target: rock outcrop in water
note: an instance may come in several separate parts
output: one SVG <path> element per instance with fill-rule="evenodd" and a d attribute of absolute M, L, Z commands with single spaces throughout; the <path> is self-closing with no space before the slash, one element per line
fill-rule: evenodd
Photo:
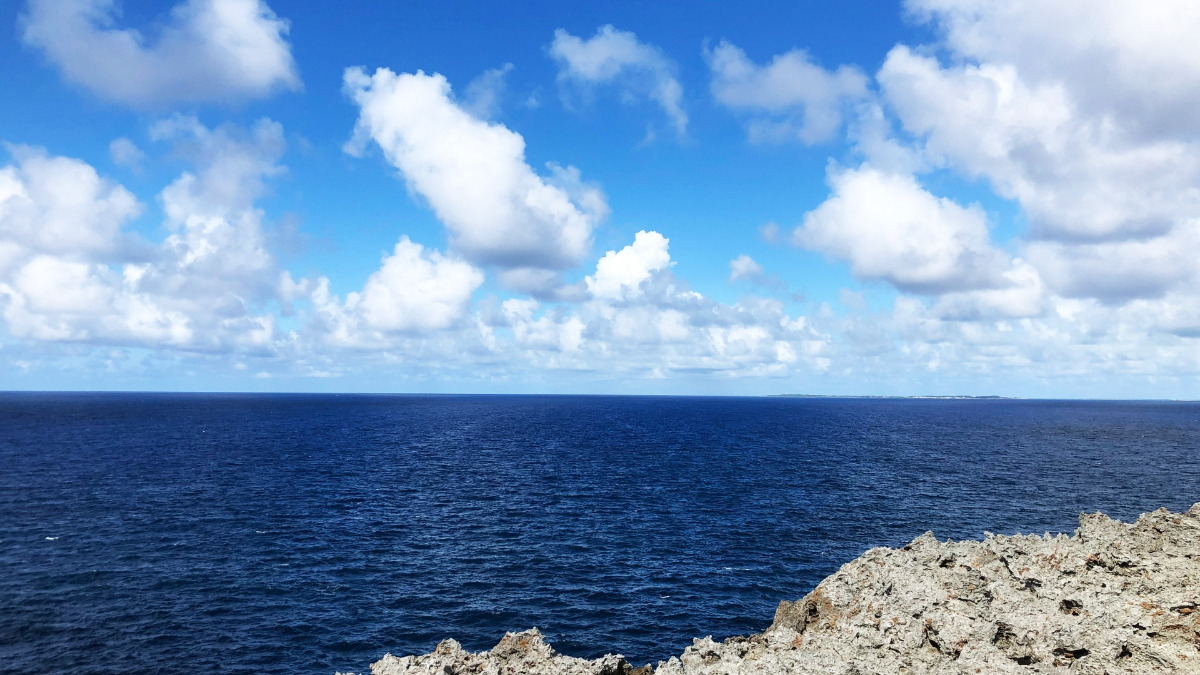
<path fill-rule="evenodd" d="M 1091 674 L 1200 672 L 1200 510 L 1200 503 L 1181 515 L 1160 509 L 1126 525 L 1100 514 L 1083 514 L 1074 536 L 994 536 L 988 533 L 983 541 L 941 542 L 928 532 L 901 549 L 875 548 L 846 565 L 798 602 L 782 602 L 765 633 L 725 640 L 698 639 L 679 657 L 638 669 L 613 654 L 592 661 L 558 655 L 536 630 L 507 634 L 491 652 L 467 653 L 454 640 L 445 640 L 431 654 L 398 658 L 389 654 L 371 666 L 372 675 L 525 674 L 617 675 L 802 674 L 806 675 L 1075 673 Z"/>

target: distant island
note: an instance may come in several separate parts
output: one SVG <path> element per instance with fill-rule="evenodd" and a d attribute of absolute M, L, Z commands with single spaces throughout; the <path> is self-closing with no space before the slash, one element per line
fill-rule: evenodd
<path fill-rule="evenodd" d="M 805 398 L 828 399 L 921 399 L 948 400 L 1021 400 L 1017 397 L 1008 397 L 993 395 L 974 396 L 960 395 L 934 395 L 902 396 L 896 395 L 892 396 L 880 395 L 834 395 L 812 394 L 776 394 L 765 396 L 769 398 Z"/>

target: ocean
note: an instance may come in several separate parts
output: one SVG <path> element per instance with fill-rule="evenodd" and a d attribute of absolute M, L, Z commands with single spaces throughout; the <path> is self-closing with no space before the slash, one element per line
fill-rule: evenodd
<path fill-rule="evenodd" d="M 800 598 L 827 575 L 872 546 L 900 546 L 930 529 L 943 538 L 981 538 L 984 532 L 1072 532 L 1079 512 L 1100 510 L 1125 520 L 1162 506 L 1181 511 L 1200 499 L 1200 403 L 992 400 L 527 396 L 82 394 L 0 393 L 0 671 L 96 673 L 362 673 L 383 654 L 427 653 L 443 638 L 454 637 L 470 650 L 489 649 L 506 632 L 538 626 L 558 652 L 591 658 L 613 651 L 640 665 L 677 654 L 697 636 L 725 637 L 764 630 L 780 600 Z"/>

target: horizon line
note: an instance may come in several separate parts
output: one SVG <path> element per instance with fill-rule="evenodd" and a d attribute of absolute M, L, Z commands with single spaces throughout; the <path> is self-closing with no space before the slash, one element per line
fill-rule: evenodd
<path fill-rule="evenodd" d="M 504 393 L 458 392 L 349 391 L 344 392 L 298 391 L 181 390 L 144 390 L 128 389 L 76 390 L 0 389 L 0 396 L 15 394 L 71 394 L 76 395 L 99 394 L 166 394 L 189 395 L 300 396 L 381 396 L 476 397 L 569 397 L 644 398 L 682 398 L 705 399 L 711 398 L 774 399 L 790 398 L 803 399 L 868 399 L 891 400 L 973 400 L 980 401 L 1141 402 L 1197 403 L 1200 399 L 1153 398 L 1117 398 L 1031 397 L 988 395 L 930 394 L 801 394 L 795 393 L 773 394 L 690 394 L 519 392 Z"/>

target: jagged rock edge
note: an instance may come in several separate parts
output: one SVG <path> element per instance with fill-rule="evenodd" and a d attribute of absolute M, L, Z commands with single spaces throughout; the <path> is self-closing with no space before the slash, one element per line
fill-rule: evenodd
<path fill-rule="evenodd" d="M 825 674 L 1074 673 L 1101 675 L 1150 672 L 1200 674 L 1200 505 L 1180 514 L 1160 509 L 1127 524 L 1097 513 L 1080 515 L 1080 526 L 1072 536 L 1030 535 L 999 536 L 986 533 L 982 541 L 939 542 L 929 531 L 900 549 L 874 548 L 841 567 L 801 600 L 780 602 L 771 625 L 763 633 L 724 640 L 698 639 L 680 655 L 640 669 L 611 653 L 594 661 L 557 654 L 537 629 L 506 634 L 493 650 L 470 653 L 454 640 L 444 640 L 431 654 L 397 657 L 389 654 L 371 666 L 372 675 L 451 674 L 610 675 Z"/>

